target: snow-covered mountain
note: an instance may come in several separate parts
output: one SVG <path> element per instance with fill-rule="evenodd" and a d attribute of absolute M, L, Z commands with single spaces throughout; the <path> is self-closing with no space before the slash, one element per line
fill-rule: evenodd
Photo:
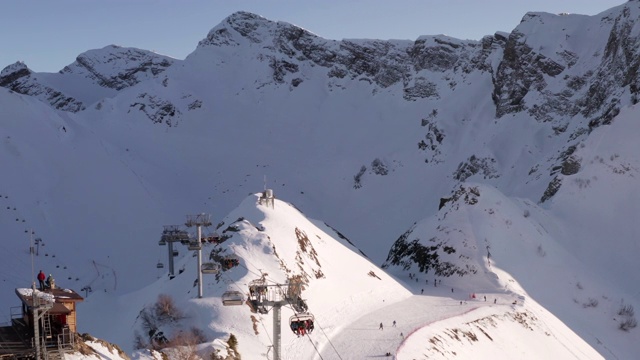
<path fill-rule="evenodd" d="M 307 228 L 304 233 L 348 240 L 373 264 L 384 267 L 402 286 L 374 271 L 399 300 L 424 294 L 414 280 L 439 281 L 465 294 L 478 293 L 523 296 L 534 314 L 546 310 L 542 327 L 555 327 L 554 315 L 604 357 L 633 358 L 635 329 L 620 330 L 621 324 L 636 318 L 617 315 L 621 307 L 639 305 L 640 286 L 636 280 L 639 225 L 635 221 L 640 161 L 634 139 L 637 132 L 639 2 L 631 1 L 594 16 L 528 13 L 511 33 L 497 33 L 474 41 L 427 35 L 412 41 L 326 40 L 296 26 L 244 12 L 235 13 L 211 30 L 184 61 L 142 50 L 111 46 L 86 52 L 58 74 L 35 73 L 19 62 L 9 66 L 0 73 L 0 95 L 3 175 L 0 179 L 0 225 L 7 240 L 3 242 L 2 281 L 10 288 L 31 283 L 33 268 L 55 274 L 62 286 L 93 289 L 82 306 L 94 309 L 94 303 L 127 314 L 87 325 L 98 336 L 124 342 L 134 331 L 113 333 L 119 323 L 130 321 L 161 292 L 172 294 L 192 312 L 213 311 L 205 300 L 192 300 L 195 269 L 188 255 L 180 259 L 186 274 L 169 281 L 155 263 L 166 260 L 166 250 L 157 245 L 163 225 L 181 224 L 186 214 L 211 212 L 216 223 L 243 217 L 255 225 L 264 219 L 233 213 L 246 196 L 268 186 L 282 199 L 340 232 L 338 238 L 327 228 Z M 349 297 L 318 295 L 324 287 L 340 289 L 341 282 L 327 278 L 309 282 L 309 303 L 319 321 L 330 324 L 327 340 L 381 308 L 363 301 L 342 323 L 331 319 L 336 305 L 314 304 L 314 299 L 339 303 Z M 208 339 L 248 331 L 229 331 L 231 319 L 247 309 L 224 309 L 215 317 L 200 315 Z M 272 252 L 259 257 L 245 248 L 244 261 L 259 262 L 275 281 L 283 281 L 284 269 L 275 266 Z M 263 334 L 239 338 L 243 352 L 268 343 Z M 6 319 L 15 297 L 11 291 L 0 295 L 0 313 Z M 264 243 L 259 229 L 228 244 Z M 286 348 L 301 356 L 313 356 L 312 350 L 293 341 Z M 33 265 L 29 253 L 29 240 L 42 239 Z M 346 271 L 326 260 L 321 272 Z M 257 274 L 234 274 L 234 281 L 246 282 Z M 426 296 L 452 297 L 425 286 Z M 214 299 L 222 290 L 220 283 L 211 284 Z M 364 287 L 369 277 L 350 279 Z"/>

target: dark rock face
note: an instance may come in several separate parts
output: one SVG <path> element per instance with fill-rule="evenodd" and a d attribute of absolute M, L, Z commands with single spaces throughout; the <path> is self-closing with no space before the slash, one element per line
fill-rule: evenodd
<path fill-rule="evenodd" d="M 0 86 L 10 88 L 11 84 L 17 81 L 18 79 L 29 76 L 31 72 L 23 62 L 17 62 L 13 64 L 6 67 L 0 74 Z"/>
<path fill-rule="evenodd" d="M 421 39 L 414 41 L 349 40 L 337 41 L 323 39 L 305 30 L 283 22 L 276 23 L 250 13 L 238 12 L 229 17 L 220 25 L 212 30 L 199 44 L 199 48 L 230 46 L 236 47 L 242 44 L 258 44 L 269 51 L 269 65 L 273 72 L 273 80 L 277 83 L 287 82 L 285 74 L 298 73 L 300 64 L 307 62 L 327 69 L 329 78 L 366 81 L 383 89 L 398 84 L 402 84 L 405 99 L 412 100 L 423 98 L 438 98 L 438 90 L 434 81 L 430 81 L 427 75 L 418 74 L 422 72 L 469 71 L 476 68 L 489 69 L 484 61 L 489 52 L 474 41 L 461 41 L 438 36 L 435 40 Z M 465 63 L 470 59 L 475 59 L 472 64 Z M 295 88 L 300 82 L 292 82 Z"/>
<path fill-rule="evenodd" d="M 463 182 L 468 178 L 474 175 L 478 174 L 482 175 L 484 179 L 488 179 L 500 177 L 493 165 L 495 163 L 495 159 L 491 158 L 483 157 L 485 158 L 479 158 L 474 155 L 471 155 L 466 162 L 461 163 L 456 170 L 452 176 L 457 180 Z"/>
<path fill-rule="evenodd" d="M 458 249 L 466 247 L 468 244 L 451 241 L 447 234 L 451 229 L 440 229 L 442 236 L 431 236 L 427 238 L 416 233 L 416 223 L 411 228 L 401 235 L 394 243 L 382 267 L 399 266 L 405 271 L 417 266 L 419 272 L 427 274 L 432 271 L 437 276 L 449 277 L 454 275 L 461 276 L 478 273 L 477 267 L 468 257 L 458 253 Z M 449 198 L 441 198 L 440 203 L 440 210 L 449 202 L 453 203 L 451 207 L 457 209 L 461 204 L 474 205 L 478 203 L 479 192 L 476 187 L 461 187 Z"/>
<path fill-rule="evenodd" d="M 130 105 L 130 108 L 136 109 L 142 112 L 154 123 L 164 123 L 169 126 L 176 126 L 178 117 L 181 113 L 176 107 L 176 106 L 169 101 L 156 96 L 143 93 L 138 96 L 138 101 Z"/>
<path fill-rule="evenodd" d="M 460 57 L 456 50 L 460 48 L 460 45 L 443 41 L 443 40 L 436 39 L 436 46 L 429 46 L 425 39 L 420 39 L 415 42 L 413 47 L 408 52 L 412 60 L 415 71 L 427 70 L 435 72 L 442 72 L 453 69 Z"/>
<path fill-rule="evenodd" d="M 526 44 L 523 34 L 516 31 L 511 33 L 504 50 L 503 59 L 498 68 L 494 81 L 493 99 L 496 106 L 496 114 L 498 118 L 510 113 L 514 113 L 527 110 L 524 98 L 531 90 L 542 91 L 546 88 L 547 84 L 544 76 L 556 76 L 564 70 L 563 66 L 537 52 Z"/>

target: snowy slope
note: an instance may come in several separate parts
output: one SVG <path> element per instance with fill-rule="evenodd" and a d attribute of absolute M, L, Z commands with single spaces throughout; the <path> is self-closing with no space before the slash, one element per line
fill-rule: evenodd
<path fill-rule="evenodd" d="M 375 264 L 382 265 L 396 239 L 410 230 L 424 243 L 435 237 L 456 247 L 455 255 L 438 249 L 441 258 L 466 271 L 463 277 L 438 275 L 437 279 L 463 293 L 502 290 L 504 278 L 513 278 L 531 299 L 550 311 L 605 357 L 628 358 L 637 352 L 634 329 L 619 331 L 621 305 L 639 305 L 636 253 L 640 228 L 635 220 L 638 159 L 635 143 L 638 91 L 638 2 L 629 2 L 594 16 L 529 13 L 511 34 L 497 33 L 476 41 L 463 41 L 443 36 L 425 36 L 412 41 L 349 40 L 330 42 L 295 26 L 239 12 L 215 27 L 185 61 L 168 59 L 143 50 L 111 47 L 87 52 L 80 57 L 91 59 L 98 72 L 74 63 L 62 74 L 34 74 L 22 63 L 3 70 L 3 84 L 15 84 L 12 73 L 67 92 L 92 105 L 76 112 L 58 108 L 40 95 L 26 96 L 7 90 L 0 91 L 3 175 L 0 179 L 0 225 L 3 235 L 2 282 L 10 288 L 26 286 L 39 268 L 54 274 L 61 286 L 92 289 L 85 304 L 91 309 L 118 309 L 128 316 L 89 321 L 79 324 L 131 347 L 134 331 L 119 331 L 119 323 L 129 323 L 164 291 L 185 302 L 194 296 L 192 257 L 180 259 L 184 272 L 170 282 L 155 266 L 166 258 L 166 250 L 157 245 L 163 225 L 181 223 L 187 213 L 213 213 L 214 225 L 247 196 L 266 186 L 311 217 L 330 224 L 360 249 Z M 329 288 L 342 286 L 316 279 L 308 287 L 310 307 L 318 306 L 333 335 L 348 325 L 333 319 L 332 308 L 312 302 Z M 481 205 L 438 208 L 440 200 L 461 188 L 479 187 Z M 407 268 L 389 268 L 393 276 L 405 282 L 413 294 L 421 292 L 412 274 L 425 283 L 434 281 L 433 270 L 424 275 L 412 259 Z M 241 323 L 243 333 L 254 329 L 240 320 L 245 309 L 231 309 L 230 321 L 198 323 L 220 339 Z M 258 268 L 275 275 L 272 254 L 257 259 L 253 252 L 245 258 L 265 265 L 234 273 L 233 281 L 245 282 L 259 276 Z M 12 292 L 0 294 L 0 321 L 8 321 L 8 307 L 16 305 Z M 268 220 L 268 212 L 250 211 L 255 216 L 230 214 L 224 224 L 243 216 L 254 225 Z M 261 252 L 268 242 L 248 226 L 246 236 L 261 243 L 247 247 Z M 34 237 L 44 240 L 39 255 L 32 259 L 27 248 Z M 309 239 L 331 233 L 327 228 L 304 228 Z M 310 350 L 294 341 L 286 346 L 294 353 L 304 355 Z M 291 250 L 282 245 L 287 268 L 296 269 Z M 332 258 L 319 259 L 324 275 L 332 274 Z M 240 340 L 253 344 L 268 344 L 263 335 Z M 359 273 L 352 280 L 363 285 L 372 280 Z M 217 297 L 224 288 L 218 282 L 208 288 Z M 353 321 L 378 308 L 354 311 Z M 115 82 L 114 88 L 99 85 L 102 76 Z M 303 269 L 311 274 L 320 269 L 309 262 Z M 228 243 L 248 241 L 236 234 Z M 364 289 L 354 289 L 355 298 L 362 298 Z M 288 225 L 285 238 L 296 235 Z M 191 276 L 177 286 L 175 279 Z M 496 279 L 497 268 L 507 272 Z"/>
<path fill-rule="evenodd" d="M 238 339 L 243 357 L 256 358 L 271 345 L 272 316 L 253 313 L 248 305 L 233 307 L 222 306 L 220 298 L 225 291 L 239 291 L 248 296 L 248 284 L 264 275 L 269 284 L 287 284 L 287 279 L 301 277 L 305 285 L 302 293 L 311 313 L 315 314 L 318 337 L 330 336 L 352 321 L 387 304 L 410 297 L 411 293 L 363 256 L 352 245 L 341 239 L 329 228 L 320 222 L 317 227 L 290 204 L 277 200 L 273 208 L 257 204 L 258 197 L 251 195 L 223 220 L 224 224 L 219 230 L 222 235 L 233 235 L 220 245 L 206 245 L 203 250 L 206 259 L 212 250 L 220 250 L 219 255 L 234 254 L 240 258 L 240 265 L 218 275 L 207 275 L 203 283 L 204 298 L 198 300 L 194 282 L 197 278 L 197 260 L 178 243 L 181 254 L 175 268 L 181 270 L 173 280 L 163 276 L 150 286 L 120 298 L 119 316 L 105 321 L 99 313 L 109 295 L 96 292 L 82 306 L 88 331 L 98 337 L 110 338 L 125 347 L 133 342 L 134 333 L 130 331 L 120 332 L 115 339 L 112 326 L 127 324 L 126 328 L 141 332 L 138 314 L 144 306 L 155 301 L 158 294 L 171 294 L 186 314 L 184 329 L 194 325 L 203 329 L 210 340 L 232 332 Z M 282 309 L 283 333 L 282 344 L 287 353 L 309 358 L 314 354 L 306 340 L 300 341 L 288 328 L 288 319 L 294 312 L 288 307 Z M 91 319 L 89 314 L 95 314 L 97 318 Z M 228 227 L 233 230 L 221 231 Z M 172 335 L 168 329 L 165 334 Z"/>
<path fill-rule="evenodd" d="M 284 284 L 288 278 L 302 276 L 306 284 L 302 294 L 315 318 L 316 330 L 306 338 L 295 336 L 288 328 L 288 318 L 295 313 L 289 306 L 282 309 L 282 359 L 348 358 L 353 359 L 368 356 L 379 356 L 389 352 L 403 358 L 412 358 L 424 352 L 428 345 L 422 339 L 426 332 L 439 339 L 454 327 L 468 336 L 474 332 L 490 338 L 491 348 L 481 341 L 483 351 L 486 355 L 508 357 L 526 354 L 523 358 L 539 358 L 544 355 L 566 358 L 601 358 L 598 354 L 551 314 L 530 299 L 513 306 L 512 301 L 524 301 L 523 290 L 511 279 L 510 289 L 506 292 L 507 279 L 491 288 L 478 288 L 477 299 L 468 300 L 466 290 L 478 283 L 477 278 L 441 283 L 437 289 L 420 282 L 403 286 L 370 262 L 323 224 L 314 225 L 290 204 L 276 200 L 274 208 L 258 204 L 258 195 L 250 195 L 239 207 L 228 215 L 219 229 L 234 229 L 221 234 L 234 234 L 222 244 L 205 246 L 203 253 L 221 249 L 220 254 L 232 253 L 240 257 L 240 265 L 222 273 L 219 277 L 212 275 L 204 281 L 204 297 L 198 300 L 195 284 L 197 261 L 188 251 L 178 262 L 179 273 L 171 280 L 164 276 L 153 284 L 139 291 L 120 298 L 117 316 L 107 320 L 98 314 L 109 295 L 98 293 L 89 298 L 83 306 L 85 313 L 96 315 L 96 319 L 86 318 L 91 333 L 100 337 L 110 337 L 123 346 L 132 342 L 135 332 L 142 332 L 139 313 L 143 307 L 154 302 L 156 294 L 171 294 L 184 314 L 183 320 L 161 327 L 167 337 L 194 326 L 205 330 L 208 339 L 236 336 L 242 357 L 260 358 L 272 343 L 272 314 L 256 314 L 247 304 L 235 307 L 222 306 L 220 298 L 225 290 L 240 291 L 248 297 L 248 284 L 264 274 L 269 284 Z M 441 352 L 476 351 L 464 342 L 458 343 L 452 342 L 446 345 L 433 344 Z M 533 333 L 522 347 L 513 347 L 513 341 L 527 333 Z M 221 345 L 211 342 L 198 350 L 201 356 Z M 482 295 L 499 300 L 495 303 L 479 300 Z M 114 329 L 123 326 L 131 331 L 121 331 L 114 337 Z M 418 287 L 426 288 L 429 295 L 416 291 Z M 380 331 L 377 322 L 383 322 L 386 327 Z M 455 293 L 449 293 L 449 286 L 455 287 Z M 413 296 L 405 286 L 413 289 Z M 499 277 L 509 277 L 501 272 Z"/>

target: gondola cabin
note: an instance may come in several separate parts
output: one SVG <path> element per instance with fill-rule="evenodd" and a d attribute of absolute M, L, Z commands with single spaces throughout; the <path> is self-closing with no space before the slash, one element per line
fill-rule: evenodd
<path fill-rule="evenodd" d="M 234 306 L 243 305 L 244 303 L 244 297 L 242 293 L 238 291 L 226 291 L 222 296 L 222 302 L 224 306 Z"/>

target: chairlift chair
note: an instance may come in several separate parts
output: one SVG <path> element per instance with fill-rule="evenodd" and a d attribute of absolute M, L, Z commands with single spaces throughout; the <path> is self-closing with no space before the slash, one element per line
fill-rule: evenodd
<path fill-rule="evenodd" d="M 159 241 L 158 244 L 161 246 L 163 246 L 167 244 L 166 239 L 165 241 L 165 236 L 163 235 Z"/>
<path fill-rule="evenodd" d="M 222 266 L 223 270 L 228 270 L 234 267 L 239 265 L 239 260 L 238 256 L 234 254 L 230 254 L 223 257 L 221 261 Z"/>
<path fill-rule="evenodd" d="M 220 269 L 220 265 L 216 263 L 210 262 L 206 262 L 208 263 L 203 263 L 201 266 L 201 272 L 204 274 L 218 274 Z"/>
<path fill-rule="evenodd" d="M 224 306 L 234 306 L 243 305 L 244 303 L 244 297 L 242 293 L 238 291 L 226 291 L 222 296 L 222 302 Z"/>
<path fill-rule="evenodd" d="M 304 335 L 313 332 L 315 325 L 315 319 L 313 315 L 309 313 L 298 313 L 290 317 L 289 322 L 291 330 L 297 335 Z"/>
<path fill-rule="evenodd" d="M 191 241 L 193 242 L 189 242 L 188 246 L 188 250 L 198 250 L 202 249 L 202 246 L 200 242 L 196 241 Z"/>
<path fill-rule="evenodd" d="M 172 256 L 176 257 L 177 256 L 179 255 L 179 251 L 177 250 L 173 250 Z"/>
<path fill-rule="evenodd" d="M 221 243 L 221 239 L 220 235 L 216 232 L 210 234 L 207 234 L 209 235 L 205 238 L 208 242 L 217 244 Z"/>
<path fill-rule="evenodd" d="M 156 267 L 159 269 L 160 269 L 164 268 L 164 264 L 162 262 L 158 262 Z"/>

